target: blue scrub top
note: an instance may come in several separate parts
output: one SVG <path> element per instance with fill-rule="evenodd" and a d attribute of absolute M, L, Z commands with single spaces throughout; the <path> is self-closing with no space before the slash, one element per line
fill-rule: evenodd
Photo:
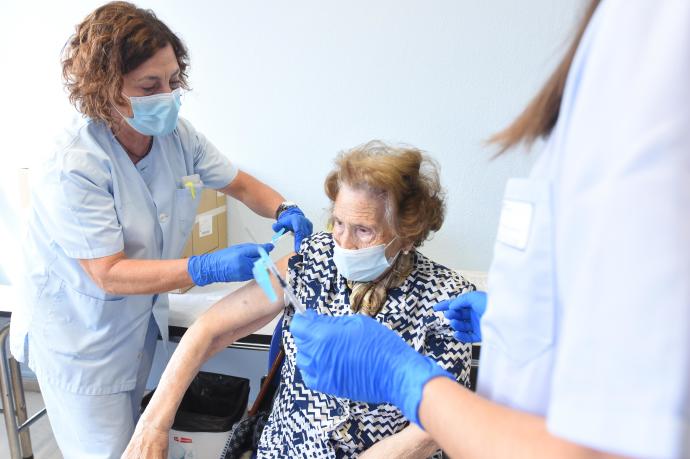
<path fill-rule="evenodd" d="M 489 279 L 489 303 L 482 324 L 483 341 L 477 393 L 499 403 L 545 417 L 548 430 L 555 435 L 595 449 L 633 457 L 679 458 L 689 456 L 690 414 L 690 2 L 679 0 L 635 2 L 608 0 L 600 4 L 583 37 L 569 73 L 557 125 L 528 179 L 512 179 L 507 185 Z"/>
<path fill-rule="evenodd" d="M 11 338 L 12 352 L 20 360 L 28 363 L 35 372 L 61 389 L 84 394 L 105 394 L 130 390 L 134 387 L 151 311 L 167 337 L 167 322 L 158 319 L 167 315 L 167 294 L 118 296 L 107 294 L 96 285 L 80 266 L 78 260 L 104 257 L 123 251 L 129 259 L 178 259 L 191 232 L 202 186 L 219 190 L 229 184 L 237 175 L 238 169 L 186 120 L 180 118 L 176 129 L 169 135 L 154 138 L 150 153 L 135 165 L 104 123 L 90 120 L 80 123 L 68 132 L 57 151 L 44 165 L 33 187 L 33 207 L 25 249 L 27 306 L 20 311 Z M 198 188 L 194 198 L 181 179 L 198 175 Z"/>

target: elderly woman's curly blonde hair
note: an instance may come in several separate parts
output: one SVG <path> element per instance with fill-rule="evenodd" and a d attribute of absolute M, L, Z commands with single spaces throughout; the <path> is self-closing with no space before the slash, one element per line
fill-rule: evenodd
<path fill-rule="evenodd" d="M 113 102 L 122 105 L 127 104 L 122 94 L 123 76 L 136 68 L 151 57 L 159 50 L 170 44 L 176 56 L 180 70 L 180 86 L 187 89 L 188 52 L 181 40 L 150 10 L 141 9 L 130 3 L 121 1 L 115 1 L 101 6 L 85 18 L 76 28 L 75 33 L 64 46 L 62 58 L 62 72 L 65 86 L 69 94 L 69 100 L 79 111 L 90 118 L 104 121 L 113 127 L 121 120 L 113 115 L 112 106 Z"/>
<path fill-rule="evenodd" d="M 356 189 L 365 189 L 384 199 L 388 223 L 398 237 L 418 248 L 429 237 L 430 233 L 440 229 L 444 220 L 445 210 L 445 196 L 440 184 L 437 164 L 421 150 L 408 146 L 393 147 L 378 140 L 374 140 L 340 153 L 336 159 L 336 166 L 328 175 L 325 181 L 325 192 L 333 204 L 336 198 L 341 185 L 345 184 Z"/>

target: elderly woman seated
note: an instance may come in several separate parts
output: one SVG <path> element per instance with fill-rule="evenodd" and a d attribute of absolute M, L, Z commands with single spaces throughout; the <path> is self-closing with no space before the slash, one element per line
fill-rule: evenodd
<path fill-rule="evenodd" d="M 433 304 L 475 288 L 458 274 L 428 259 L 416 250 L 431 233 L 440 229 L 444 216 L 444 202 L 435 165 L 421 152 L 412 148 L 394 148 L 378 142 L 371 142 L 340 155 L 325 182 L 325 190 L 332 203 L 330 223 L 333 231 L 317 233 L 303 240 L 299 253 L 277 262 L 279 269 L 286 271 L 288 281 L 305 306 L 327 315 L 367 314 L 395 331 L 417 351 L 432 358 L 465 385 L 469 384 L 471 349 L 454 340 L 452 327 L 442 314 L 433 312 Z M 213 306 L 188 330 L 174 354 L 149 405 L 140 420 L 125 457 L 137 457 L 140 452 L 167 448 L 167 433 L 172 424 L 177 407 L 187 387 L 204 361 L 234 341 L 257 330 L 285 311 L 282 342 L 286 355 L 272 412 L 262 434 L 257 454 L 259 458 L 418 457 L 440 456 L 437 446 L 422 430 L 408 422 L 397 408 L 388 404 L 373 405 L 338 398 L 307 389 L 295 365 L 296 347 L 288 328 L 295 311 L 283 299 L 271 304 L 255 282 L 250 282 Z"/>

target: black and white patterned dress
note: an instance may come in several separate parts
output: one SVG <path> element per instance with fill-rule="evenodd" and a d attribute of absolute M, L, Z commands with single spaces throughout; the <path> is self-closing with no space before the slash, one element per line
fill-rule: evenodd
<path fill-rule="evenodd" d="M 270 417 L 261 437 L 257 453 L 258 458 L 308 458 L 312 459 L 356 457 L 377 442 L 404 429 L 409 423 L 398 409 L 388 404 L 367 404 L 331 396 L 308 389 L 295 365 L 296 349 L 289 327 L 294 311 L 290 306 L 285 314 L 282 340 L 286 355 L 281 374 L 281 381 Z M 461 384 L 468 385 L 471 359 L 471 344 L 461 344 L 455 340 L 451 326 L 442 314 L 433 312 L 433 306 L 438 302 L 476 288 L 455 272 L 435 263 L 416 251 L 413 270 L 401 287 L 389 290 L 387 301 L 375 319 L 399 334 L 404 340 L 419 352 L 429 356 L 454 375 Z M 353 314 L 349 305 L 349 290 L 343 277 L 339 275 L 333 262 L 333 241 L 331 233 L 317 233 L 302 241 L 300 253 L 289 261 L 288 279 L 296 294 L 309 309 L 316 309 L 320 314 L 340 316 Z M 439 452 L 432 457 L 441 457 Z"/>

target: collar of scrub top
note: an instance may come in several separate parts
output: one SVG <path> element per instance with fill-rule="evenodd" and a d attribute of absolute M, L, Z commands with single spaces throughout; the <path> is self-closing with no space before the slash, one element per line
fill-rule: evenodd
<path fill-rule="evenodd" d="M 274 275 L 285 292 L 289 301 L 295 308 L 298 313 L 306 313 L 306 308 L 300 300 L 299 300 L 290 286 L 283 278 L 272 260 L 262 246 L 258 246 L 260 257 L 254 264 L 252 271 L 255 279 L 270 301 L 277 301 L 277 297 L 270 280 L 269 272 Z M 273 244 L 282 237 L 285 230 L 283 229 L 272 237 Z"/>

